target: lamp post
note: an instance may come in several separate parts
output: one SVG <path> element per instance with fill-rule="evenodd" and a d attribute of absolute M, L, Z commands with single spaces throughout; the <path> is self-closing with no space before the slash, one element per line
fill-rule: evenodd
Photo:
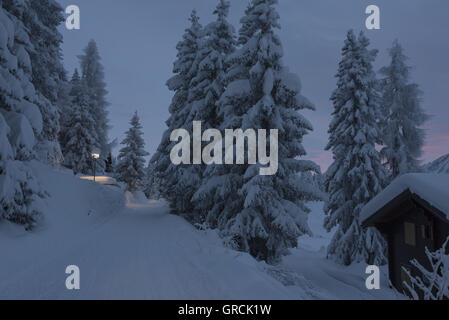
<path fill-rule="evenodd" d="M 94 160 L 94 182 L 96 182 L 96 163 L 97 159 L 101 158 L 100 157 L 100 154 L 98 153 L 92 153 L 92 156 Z"/>

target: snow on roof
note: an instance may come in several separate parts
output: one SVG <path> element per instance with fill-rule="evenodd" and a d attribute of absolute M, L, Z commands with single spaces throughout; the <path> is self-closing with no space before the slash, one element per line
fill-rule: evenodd
<path fill-rule="evenodd" d="M 406 174 L 393 181 L 390 185 L 377 196 L 370 201 L 362 210 L 360 214 L 361 223 L 363 222 L 375 214 L 387 204 L 405 191 L 409 190 L 413 194 L 418 196 L 440 211 L 444 213 L 449 221 L 449 174 Z"/>

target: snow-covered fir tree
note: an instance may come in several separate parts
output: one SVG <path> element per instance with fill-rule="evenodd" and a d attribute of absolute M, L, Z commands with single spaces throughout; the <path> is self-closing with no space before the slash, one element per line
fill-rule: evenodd
<path fill-rule="evenodd" d="M 25 143 L 32 145 L 31 137 L 33 137 L 30 125 L 25 117 L 21 115 L 9 113 L 6 120 L 2 114 L 3 110 L 0 113 L 0 220 L 5 219 L 17 224 L 24 225 L 27 230 L 31 230 L 35 226 L 42 214 L 43 205 L 42 200 L 46 195 L 45 191 L 41 188 L 34 174 L 26 162 L 15 159 L 18 153 L 16 148 L 18 143 L 20 149 L 26 148 Z M 19 125 L 13 131 L 7 122 L 9 120 L 11 126 Z M 2 18 L 0 13 L 0 20 Z"/>
<path fill-rule="evenodd" d="M 161 197 L 160 191 L 162 182 L 160 178 L 155 169 L 155 167 L 154 163 L 149 162 L 149 163 L 146 169 L 146 173 L 144 187 L 143 193 L 144 192 L 148 199 L 155 200 L 159 200 Z"/>
<path fill-rule="evenodd" d="M 219 128 L 222 118 L 218 115 L 217 108 L 217 102 L 223 93 L 225 88 L 225 60 L 227 56 L 235 50 L 235 31 L 233 26 L 227 21 L 230 5 L 229 1 L 224 0 L 220 0 L 214 12 L 217 20 L 205 26 L 202 36 L 199 41 L 197 56 L 193 64 L 193 72 L 194 76 L 191 81 L 188 99 L 190 106 L 190 113 L 184 126 L 192 135 L 192 125 L 193 121 L 201 121 L 203 131 L 204 130 L 215 128 Z M 178 192 L 182 199 L 177 199 L 178 202 L 187 203 L 193 212 L 188 212 L 187 218 L 192 221 L 199 223 L 203 222 L 208 210 L 207 203 L 202 201 L 192 204 L 192 198 L 195 193 L 204 179 L 204 174 L 205 170 L 215 170 L 206 166 L 197 164 L 192 166 L 180 167 L 177 173 L 179 178 L 177 186 Z"/>
<path fill-rule="evenodd" d="M 59 140 L 61 149 L 64 156 L 67 152 L 66 146 L 70 136 L 68 131 L 71 129 L 72 121 L 72 115 L 73 103 L 77 100 L 79 100 L 80 92 L 82 89 L 81 82 L 80 84 L 81 79 L 79 74 L 78 69 L 75 69 L 71 79 L 67 86 L 63 89 L 68 92 L 64 92 L 64 102 L 60 101 L 61 103 L 61 111 L 63 111 L 60 118 L 60 125 Z"/>
<path fill-rule="evenodd" d="M 96 42 L 92 39 L 84 50 L 83 54 L 79 56 L 81 71 L 81 80 L 88 91 L 88 102 L 90 113 L 95 122 L 95 138 L 96 136 L 95 147 L 100 151 L 100 158 L 97 162 L 97 171 L 100 173 L 104 172 L 106 158 L 110 150 L 108 142 L 108 131 L 109 129 L 108 114 L 107 108 L 109 104 L 106 99 L 107 92 L 106 87 L 104 69 Z"/>
<path fill-rule="evenodd" d="M 43 119 L 43 129 L 41 133 L 37 138 L 39 143 L 35 147 L 36 154 L 39 159 L 49 164 L 56 165 L 62 161 L 62 156 L 58 141 L 59 125 L 59 115 L 56 105 L 58 98 L 59 85 L 65 81 L 65 71 L 62 62 L 62 55 L 61 51 L 62 37 L 57 27 L 64 21 L 62 8 L 58 3 L 53 0 L 32 1 L 28 0 L 4 0 L 4 6 L 22 22 L 30 40 L 26 45 L 32 67 L 30 71 L 32 82 L 38 95 L 37 104 L 39 106 Z"/>
<path fill-rule="evenodd" d="M 72 169 L 75 175 L 80 173 L 84 174 L 88 174 L 92 172 L 93 166 L 92 154 L 96 147 L 95 141 L 97 141 L 95 127 L 96 124 L 90 112 L 89 103 L 89 98 L 87 92 L 86 84 L 80 78 L 76 69 L 71 81 L 71 91 L 70 95 L 72 98 L 70 111 L 67 119 L 65 135 L 62 139 L 64 142 L 63 147 L 65 158 L 64 163 L 67 167 Z"/>
<path fill-rule="evenodd" d="M 37 149 L 40 158 L 53 165 L 59 165 L 63 160 L 62 152 L 57 142 L 60 128 L 61 115 L 64 110 L 64 104 L 68 85 L 66 71 L 63 65 L 62 45 L 63 41 L 63 37 L 60 31 L 59 27 L 65 20 L 64 11 L 60 4 L 53 0 L 34 1 L 30 0 L 30 8 L 27 12 L 30 28 L 30 35 L 35 51 L 30 54 L 33 67 L 33 83 L 37 89 L 50 103 L 45 106 L 48 111 L 44 117 L 45 130 L 43 136 L 45 139 Z"/>
<path fill-rule="evenodd" d="M 419 170 L 419 158 L 421 155 L 425 137 L 425 132 L 421 127 L 429 118 L 422 109 L 421 104 L 421 92 L 418 85 L 410 82 L 410 72 L 411 68 L 406 64 L 407 58 L 403 53 L 403 49 L 397 39 L 390 50 L 391 62 L 389 66 L 382 68 L 380 72 L 383 77 L 381 80 L 382 92 L 382 131 L 384 147 L 381 151 L 382 156 L 390 173 L 391 180 L 401 175 Z"/>
<path fill-rule="evenodd" d="M 343 57 L 339 65 L 337 89 L 333 93 L 331 99 L 334 106 L 333 117 L 329 130 L 330 138 L 326 149 L 332 151 L 334 161 L 326 173 L 324 182 L 326 191 L 330 196 L 325 208 L 327 214 L 325 225 L 328 231 L 337 226 L 337 230 L 328 248 L 328 255 L 340 263 L 348 265 L 355 261 L 365 261 L 371 264 L 379 265 L 385 263 L 385 241 L 379 233 L 372 228 L 365 230 L 360 227 L 359 215 L 362 207 L 381 191 L 385 184 L 386 174 L 381 162 L 380 154 L 376 149 L 376 144 L 382 143 L 378 121 L 381 116 L 376 77 L 372 65 L 377 54 L 377 50 L 369 50 L 369 41 L 362 32 L 358 38 L 352 30 L 348 32 L 342 52 Z"/>
<path fill-rule="evenodd" d="M 251 1 L 249 1 L 247 8 L 246 8 L 244 16 L 242 17 L 240 21 L 241 25 L 239 30 L 238 39 L 238 45 L 242 45 L 248 42 L 248 41 L 257 29 L 257 23 L 251 17 L 251 10 L 252 12 L 254 6 L 253 5 Z"/>
<path fill-rule="evenodd" d="M 39 185 L 27 162 L 35 157 L 34 149 L 43 130 L 43 118 L 38 104 L 40 96 L 36 91 L 31 81 L 31 72 L 32 68 L 31 61 L 28 51 L 30 47 L 30 40 L 26 29 L 22 21 L 14 14 L 5 9 L 4 3 L 0 0 L 0 136 L 0 219 L 6 219 L 15 223 L 25 225 L 28 230 L 35 225 L 42 212 L 42 199 L 45 193 Z"/>
<path fill-rule="evenodd" d="M 146 175 L 145 168 L 145 159 L 144 157 L 150 154 L 144 150 L 145 144 L 143 137 L 142 127 L 137 112 L 136 112 L 130 121 L 131 127 L 126 133 L 126 137 L 121 144 L 125 146 L 120 151 L 118 158 L 118 163 L 115 170 L 115 174 L 118 181 L 126 183 L 128 190 L 133 191 L 141 189 Z"/>
<path fill-rule="evenodd" d="M 109 174 L 115 173 L 114 172 L 114 164 L 112 154 L 110 151 L 107 157 L 106 162 L 105 172 Z"/>
<path fill-rule="evenodd" d="M 236 43 L 235 38 L 235 29 L 227 20 L 230 7 L 229 1 L 224 0 L 220 0 L 213 14 L 217 16 L 215 21 L 205 26 L 202 39 L 199 43 L 199 50 L 195 64 L 196 69 L 195 76 L 192 80 L 191 84 L 193 88 L 190 93 L 191 100 L 194 101 L 191 113 L 194 120 L 202 120 L 204 129 L 209 125 L 213 127 L 223 121 L 219 118 L 216 105 L 218 100 L 225 90 L 225 78 L 226 60 L 227 56 L 234 52 Z"/>
<path fill-rule="evenodd" d="M 24 26 L 27 28 L 33 49 L 29 53 L 33 67 L 32 74 L 32 81 L 36 89 L 41 93 L 54 105 L 58 99 L 58 83 L 65 80 L 65 71 L 62 60 L 62 52 L 61 45 L 63 41 L 63 37 L 58 28 L 65 20 L 63 14 L 63 8 L 54 0 L 42 0 L 38 1 L 22 0 L 3 0 L 4 6 L 18 17 L 22 18 Z"/>
<path fill-rule="evenodd" d="M 311 123 L 301 115 L 299 110 L 315 108 L 301 93 L 300 79 L 282 64 L 283 51 L 281 41 L 274 31 L 279 28 L 279 16 L 274 6 L 278 0 L 253 0 L 242 21 L 243 27 L 240 31 L 241 47 L 226 59 L 230 66 L 226 74 L 227 87 L 219 102 L 218 111 L 222 116 L 221 129 L 257 129 L 279 129 L 279 171 L 273 176 L 259 176 L 260 165 L 226 165 L 212 175 L 197 193 L 199 198 L 213 199 L 214 204 L 207 220 L 209 224 L 219 229 L 224 237 L 237 249 L 248 252 L 258 259 L 274 262 L 287 252 L 289 248 L 296 247 L 299 236 L 310 233 L 307 221 L 309 210 L 304 201 L 319 199 L 318 191 L 310 185 L 302 183 L 298 173 L 310 171 L 319 171 L 318 166 L 312 162 L 298 159 L 306 154 L 302 142 L 304 136 L 313 129 Z M 266 142 L 269 146 L 269 136 Z"/>
<path fill-rule="evenodd" d="M 57 103 L 59 116 L 59 136 L 58 138 L 62 154 L 64 155 L 64 147 L 66 140 L 64 140 L 66 136 L 66 132 L 68 129 L 68 125 L 70 122 L 70 118 L 69 118 L 71 110 L 73 97 L 69 96 L 72 90 L 72 86 L 71 81 L 63 81 L 59 83 L 58 90 L 58 99 Z M 73 79 L 73 73 L 72 76 Z M 79 73 L 78 76 L 79 79 Z"/>
<path fill-rule="evenodd" d="M 192 73 L 193 77 L 190 83 L 190 88 L 188 98 L 190 113 L 186 121 L 191 124 L 194 121 L 202 121 L 202 129 L 206 130 L 210 128 L 215 128 L 221 121 L 218 114 L 216 105 L 218 100 L 224 92 L 225 86 L 225 58 L 235 50 L 235 32 L 234 28 L 227 20 L 230 6 L 229 1 L 224 0 L 220 0 L 213 14 L 217 17 L 215 21 L 205 26 L 201 36 L 198 41 L 198 52 L 192 66 Z"/>
<path fill-rule="evenodd" d="M 181 185 L 179 181 L 184 178 L 182 176 L 184 165 L 176 166 L 171 163 L 170 156 L 171 150 L 176 143 L 170 141 L 170 136 L 174 130 L 183 128 L 188 130 L 192 128 L 192 123 L 187 123 L 191 113 L 191 104 L 188 103 L 190 94 L 192 80 L 195 75 L 196 68 L 194 66 L 197 56 L 199 48 L 199 40 L 202 36 L 204 30 L 194 9 L 189 19 L 191 24 L 185 31 L 183 38 L 177 45 L 177 59 L 174 64 L 173 72 L 175 75 L 167 81 L 167 86 L 174 94 L 169 108 L 170 116 L 166 123 L 168 127 L 156 152 L 151 161 L 153 163 L 159 179 L 162 181 L 160 193 L 169 203 L 172 210 L 176 213 L 181 213 L 192 212 L 193 208 L 190 198 L 184 196 L 185 190 Z M 189 185 L 198 183 L 195 181 L 185 179 Z"/>
<path fill-rule="evenodd" d="M 208 38 L 202 43 L 207 45 L 202 49 L 211 52 L 215 57 L 215 68 L 210 68 L 209 76 L 215 79 L 209 83 L 209 90 L 213 90 L 213 94 L 214 103 L 209 103 L 209 114 L 214 116 L 208 116 L 207 122 L 214 128 L 222 128 L 224 121 L 224 113 L 220 111 L 219 101 L 225 90 L 228 82 L 226 74 L 230 66 L 227 60 L 228 56 L 234 52 L 237 44 L 234 27 L 227 21 L 230 5 L 228 1 L 220 1 L 214 13 L 218 19 L 205 27 Z M 211 186 L 215 183 L 219 183 L 217 177 L 224 175 L 229 171 L 221 165 L 211 164 L 204 169 L 202 181 L 200 186 L 193 197 L 197 222 L 201 224 L 206 223 L 209 227 L 216 228 L 218 223 L 218 217 L 222 209 L 223 203 L 217 199 L 215 193 L 217 189 Z M 224 148 L 222 148 L 222 154 L 224 154 Z M 225 130 L 221 130 L 223 135 Z"/>

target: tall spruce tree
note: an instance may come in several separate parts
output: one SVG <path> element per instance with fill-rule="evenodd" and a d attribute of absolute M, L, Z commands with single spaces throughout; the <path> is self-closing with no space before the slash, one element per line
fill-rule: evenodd
<path fill-rule="evenodd" d="M 186 122 L 203 121 L 203 129 L 213 128 L 221 122 L 218 118 L 216 103 L 223 93 L 225 88 L 225 58 L 235 50 L 235 31 L 232 25 L 228 23 L 227 18 L 230 6 L 229 1 L 224 0 L 220 0 L 213 14 L 217 16 L 217 20 L 209 24 L 203 30 L 202 35 L 198 42 L 198 51 L 193 66 L 193 77 L 190 83 L 190 87 L 188 100 L 191 105 L 190 110 L 190 115 Z"/>
<path fill-rule="evenodd" d="M 89 103 L 89 98 L 87 92 L 86 84 L 80 78 L 76 69 L 71 81 L 71 106 L 66 127 L 65 135 L 61 141 L 64 141 L 63 148 L 65 156 L 65 165 L 73 170 L 75 175 L 79 173 L 88 174 L 92 172 L 93 165 L 92 154 L 96 147 L 96 140 L 97 142 L 95 127 L 96 124 L 90 112 Z"/>
<path fill-rule="evenodd" d="M 142 128 L 137 112 L 136 112 L 130 121 L 131 127 L 126 133 L 126 137 L 121 144 L 125 146 L 120 151 L 118 158 L 118 163 L 115 172 L 117 180 L 126 183 L 128 190 L 133 191 L 141 189 L 146 176 L 145 163 L 145 156 L 150 155 L 144 149 L 145 144 L 144 142 Z"/>
<path fill-rule="evenodd" d="M 159 176 L 155 170 L 155 167 L 153 163 L 149 162 L 149 163 L 146 169 L 146 173 L 144 186 L 144 190 L 143 190 L 148 199 L 157 200 L 161 199 L 160 189 L 161 181 L 159 177 Z"/>
<path fill-rule="evenodd" d="M 201 106 L 207 109 L 203 111 L 206 116 L 202 118 L 200 113 L 198 113 L 199 119 L 207 119 L 204 124 L 208 128 L 221 128 L 223 121 L 223 114 L 220 114 L 218 103 L 226 88 L 227 83 L 226 78 L 227 69 L 229 66 L 226 60 L 228 56 L 234 52 L 236 48 L 235 29 L 227 20 L 229 12 L 230 5 L 229 1 L 220 0 L 214 12 L 217 17 L 216 20 L 205 27 L 205 33 L 206 37 L 200 50 L 200 54 L 202 70 L 197 78 L 201 79 L 201 75 L 206 78 L 209 79 L 205 88 L 204 93 L 207 97 Z M 205 223 L 212 227 L 216 227 L 216 205 L 212 190 L 206 190 L 211 182 L 217 179 L 214 177 L 223 173 L 223 166 L 210 163 L 207 167 L 203 167 L 201 184 L 197 189 L 192 199 L 194 202 L 196 223 Z"/>
<path fill-rule="evenodd" d="M 162 181 L 160 193 L 169 203 L 174 213 L 182 213 L 191 212 L 193 209 L 190 198 L 184 196 L 185 191 L 180 182 L 185 165 L 176 166 L 171 163 L 170 156 L 171 150 L 176 143 L 170 141 L 170 136 L 174 130 L 183 128 L 191 131 L 192 123 L 188 123 L 191 113 L 191 104 L 189 100 L 192 80 L 195 76 L 196 69 L 195 64 L 199 49 L 199 41 L 203 34 L 203 28 L 199 22 L 199 18 L 194 9 L 189 20 L 191 24 L 185 31 L 183 38 L 177 45 L 178 54 L 173 69 L 174 76 L 167 81 L 167 85 L 170 90 L 174 92 L 171 104 L 169 108 L 170 116 L 166 123 L 168 128 L 164 135 L 156 153 L 153 157 L 151 161 L 157 173 L 157 179 Z M 188 185 L 199 183 L 196 181 L 185 179 Z"/>
<path fill-rule="evenodd" d="M 58 99 L 57 103 L 59 116 L 59 131 L 58 138 L 62 154 L 65 155 L 65 148 L 64 150 L 67 135 L 68 125 L 70 123 L 71 103 L 73 97 L 69 96 L 72 90 L 72 80 L 60 82 L 58 90 Z M 78 79 L 79 79 L 79 74 L 77 74 Z M 76 70 L 77 73 L 79 72 Z M 73 74 L 72 79 L 73 81 Z"/>
<path fill-rule="evenodd" d="M 377 50 L 368 50 L 369 41 L 362 32 L 357 38 L 352 30 L 348 32 L 342 52 L 343 57 L 339 65 L 337 89 L 333 93 L 331 99 L 334 106 L 333 118 L 329 130 L 330 138 L 326 149 L 332 151 L 334 160 L 325 177 L 325 188 L 329 196 L 329 200 L 325 207 L 326 215 L 325 226 L 329 231 L 336 226 L 337 230 L 328 248 L 328 255 L 340 263 L 348 265 L 355 261 L 365 261 L 371 264 L 381 264 L 385 262 L 385 242 L 378 232 L 373 229 L 363 230 L 360 225 L 359 214 L 364 205 L 380 192 L 384 186 L 386 179 L 386 174 L 381 162 L 380 154 L 376 149 L 376 144 L 382 143 L 378 121 L 381 117 L 376 77 L 372 65 L 377 54 Z"/>
<path fill-rule="evenodd" d="M 114 173 L 113 159 L 112 154 L 110 151 L 107 158 L 105 172 L 110 174 Z"/>
<path fill-rule="evenodd" d="M 100 152 L 101 156 L 97 164 L 97 170 L 100 172 L 104 172 L 105 168 L 105 163 L 108 153 L 111 151 L 108 144 L 108 131 L 109 129 L 108 114 L 107 108 L 109 104 L 106 99 L 107 92 L 106 87 L 104 69 L 96 42 L 92 39 L 85 48 L 83 54 L 78 57 L 80 61 L 81 71 L 81 80 L 88 91 L 88 103 L 90 112 L 95 124 L 94 130 L 96 139 L 95 146 Z"/>
<path fill-rule="evenodd" d="M 311 162 L 297 159 L 307 154 L 302 145 L 303 136 L 312 130 L 312 125 L 298 111 L 305 109 L 314 109 L 313 105 L 300 94 L 301 86 L 299 78 L 282 65 L 283 50 L 280 39 L 274 32 L 279 26 L 279 16 L 274 7 L 278 0 L 253 0 L 246 12 L 240 32 L 242 47 L 230 55 L 227 61 L 230 65 L 226 74 L 227 87 L 218 104 L 218 113 L 222 115 L 221 129 L 257 129 L 279 129 L 279 169 L 274 176 L 259 176 L 260 165 L 224 165 L 212 175 L 196 194 L 214 204 L 209 214 L 207 222 L 220 230 L 222 235 L 236 248 L 248 252 L 258 259 L 274 262 L 287 252 L 288 248 L 295 247 L 299 236 L 310 232 L 307 222 L 307 216 L 310 211 L 305 205 L 305 201 L 319 199 L 318 191 L 309 185 L 301 183 L 298 173 L 310 171 L 319 171 L 318 166 Z M 265 142 L 269 145 L 269 136 Z"/>
<path fill-rule="evenodd" d="M 381 151 L 382 156 L 390 173 L 391 180 L 401 175 L 419 170 L 419 158 L 422 153 L 422 148 L 424 144 L 425 134 L 424 130 L 420 128 L 429 118 L 422 109 L 421 104 L 421 92 L 417 84 L 410 82 L 410 72 L 411 68 L 406 64 L 407 58 L 403 53 L 403 49 L 396 39 L 390 51 L 391 61 L 390 65 L 381 69 L 382 103 L 383 121 L 381 122 L 384 147 Z"/>
<path fill-rule="evenodd" d="M 34 148 L 43 129 L 43 118 L 39 105 L 40 96 L 31 82 L 31 73 L 32 67 L 30 57 L 28 53 L 31 47 L 29 37 L 20 15 L 13 11 L 14 7 L 10 7 L 0 0 L 0 122 L 0 219 L 6 219 L 15 223 L 25 225 L 28 230 L 35 225 L 42 212 L 42 198 L 44 194 L 28 164 L 29 160 L 35 158 Z"/>
<path fill-rule="evenodd" d="M 74 102 L 79 99 L 80 94 L 80 90 L 82 90 L 81 79 L 77 68 L 75 70 L 70 81 L 64 90 L 67 91 L 65 94 L 64 102 L 61 106 L 63 110 L 62 118 L 61 116 L 60 120 L 60 125 L 59 140 L 61 148 L 63 154 L 66 155 L 67 151 L 67 143 L 70 138 L 69 130 L 70 130 L 73 123 L 72 114 L 73 114 L 72 110 Z M 67 164 L 67 161 L 64 163 Z"/>
<path fill-rule="evenodd" d="M 190 113 L 184 126 L 192 134 L 192 125 L 193 121 L 201 121 L 203 130 L 218 128 L 223 120 L 218 113 L 217 106 L 217 102 L 223 93 L 225 88 L 225 60 L 227 56 L 235 50 L 235 31 L 232 25 L 227 21 L 230 5 L 229 1 L 224 0 L 220 0 L 214 12 L 217 17 L 215 21 L 205 26 L 202 36 L 199 41 L 197 55 L 193 65 L 194 76 L 191 81 L 188 99 L 190 105 Z M 189 204 L 181 209 L 189 208 L 187 218 L 192 221 L 198 223 L 204 222 L 209 207 L 207 203 L 201 200 L 194 203 L 192 198 L 202 182 L 206 180 L 204 176 L 206 170 L 213 172 L 214 168 L 197 164 L 192 166 L 181 166 L 178 170 L 179 177 L 176 194 L 180 195 L 181 199 L 177 198 L 177 202 Z"/>

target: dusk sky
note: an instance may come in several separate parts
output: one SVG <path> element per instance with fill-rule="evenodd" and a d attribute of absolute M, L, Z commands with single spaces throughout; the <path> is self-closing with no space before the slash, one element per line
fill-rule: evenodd
<path fill-rule="evenodd" d="M 341 56 L 341 49 L 348 29 L 365 30 L 371 41 L 371 47 L 379 49 L 376 70 L 389 62 L 387 51 L 394 39 L 398 39 L 403 46 L 413 68 L 412 75 L 413 81 L 419 84 L 423 92 L 423 108 L 433 117 L 425 126 L 427 136 L 423 162 L 427 162 L 445 154 L 449 153 L 449 36 L 449 0 L 386 0 L 382 1 L 346 0 L 280 0 L 278 8 L 282 28 L 279 32 L 283 43 L 285 53 L 284 64 L 301 77 L 303 85 L 303 94 L 316 104 L 317 111 L 304 113 L 314 126 L 314 132 L 306 137 L 304 142 L 309 158 L 320 164 L 324 172 L 332 161 L 331 154 L 323 151 L 328 139 L 327 133 L 332 111 L 332 105 L 329 98 L 336 85 L 335 76 Z M 176 55 L 175 47 L 189 24 L 187 19 L 192 9 L 196 8 L 204 26 L 212 20 L 217 0 L 59 0 L 63 8 L 76 3 L 81 9 L 81 30 L 69 31 L 62 27 L 65 66 L 71 74 L 78 65 L 78 56 L 91 38 L 96 40 L 103 60 L 107 81 L 111 129 L 109 138 L 122 140 L 132 115 L 137 109 L 144 127 L 147 152 L 154 153 L 166 128 L 165 123 L 172 94 L 164 84 L 172 76 L 172 68 Z M 365 29 L 365 8 L 373 3 L 381 8 L 381 30 L 369 31 Z M 231 0 L 230 20 L 238 30 L 241 17 L 247 4 L 247 0 Z"/>

